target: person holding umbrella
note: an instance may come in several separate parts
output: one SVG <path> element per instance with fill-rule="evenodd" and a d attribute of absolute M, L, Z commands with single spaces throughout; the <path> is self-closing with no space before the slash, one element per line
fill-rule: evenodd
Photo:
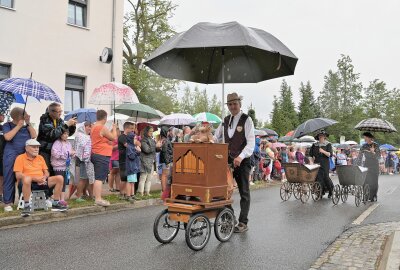
<path fill-rule="evenodd" d="M 4 150 L 3 163 L 2 165 L 4 174 L 3 195 L 3 201 L 5 205 L 4 211 L 8 212 L 13 211 L 12 205 L 15 200 L 15 184 L 16 180 L 14 170 L 14 162 L 19 155 L 24 153 L 26 141 L 30 139 L 36 138 L 37 134 L 34 128 L 30 124 L 30 115 L 20 107 L 16 107 L 11 110 L 10 114 L 13 121 L 8 122 L 3 125 L 3 130 L 5 142 Z"/>
<path fill-rule="evenodd" d="M 61 137 L 64 132 L 64 130 L 68 130 L 70 136 L 75 133 L 77 120 L 76 118 L 72 118 L 65 122 L 62 118 L 61 120 L 62 110 L 60 103 L 52 102 L 48 107 L 45 114 L 41 115 L 39 126 L 39 132 L 37 140 L 41 143 L 39 155 L 40 154 L 45 160 L 49 170 L 50 176 L 54 176 L 54 172 L 50 162 L 51 152 L 52 147 L 53 143 Z"/>
<path fill-rule="evenodd" d="M 328 198 L 331 198 L 332 195 L 333 185 L 332 181 L 329 176 L 330 162 L 329 160 L 333 153 L 332 146 L 326 139 L 329 135 L 323 130 L 321 130 L 314 139 L 319 140 L 312 145 L 310 151 L 310 155 L 313 159 L 314 163 L 320 164 L 320 166 L 317 177 L 317 181 L 321 184 L 323 190 L 322 195 L 327 191 L 329 192 Z"/>
<path fill-rule="evenodd" d="M 241 211 L 238 224 L 235 228 L 234 232 L 238 233 L 242 233 L 248 230 L 248 215 L 250 207 L 250 199 L 249 178 L 251 167 L 250 162 L 250 158 L 253 152 L 255 145 L 254 125 L 251 117 L 241 111 L 241 103 L 242 97 L 235 93 L 227 94 L 227 102 L 228 108 L 231 114 L 224 118 L 223 124 L 219 126 L 215 133 L 215 140 L 220 142 L 224 140 L 228 145 L 228 162 L 230 167 L 233 168 L 233 176 L 237 183 L 241 199 L 240 204 Z"/>
<path fill-rule="evenodd" d="M 370 188 L 370 196 L 368 199 L 371 201 L 377 201 L 378 182 L 379 174 L 379 164 L 380 152 L 379 145 L 374 141 L 375 139 L 372 133 L 368 132 L 363 133 L 365 144 L 361 146 L 358 159 L 357 160 L 359 166 L 363 166 L 368 168 L 367 176 L 366 177 L 365 184 L 368 184 Z"/>

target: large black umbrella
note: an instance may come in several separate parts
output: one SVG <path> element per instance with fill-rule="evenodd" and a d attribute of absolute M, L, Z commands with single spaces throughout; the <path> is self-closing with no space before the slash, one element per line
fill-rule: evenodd
<path fill-rule="evenodd" d="M 365 119 L 359 122 L 355 127 L 355 129 L 362 131 L 382 132 L 386 132 L 390 133 L 393 132 L 397 132 L 396 128 L 389 122 L 388 121 L 376 118 L 371 118 L 369 119 Z"/>
<path fill-rule="evenodd" d="M 294 138 L 299 138 L 305 135 L 310 134 L 318 130 L 328 127 L 337 123 L 339 123 L 336 121 L 331 119 L 325 118 L 313 118 L 315 119 L 310 119 L 298 126 L 293 135 Z"/>
<path fill-rule="evenodd" d="M 220 24 L 210 23 L 198 23 L 186 31 L 173 36 L 153 52 L 144 64 L 164 77 L 208 84 L 222 83 L 222 104 L 225 103 L 224 83 L 255 83 L 261 81 L 294 74 L 295 67 L 298 59 L 284 44 L 272 35 L 260 29 L 246 27 L 236 22 L 229 22 Z M 221 112 L 224 119 L 224 105 Z"/>

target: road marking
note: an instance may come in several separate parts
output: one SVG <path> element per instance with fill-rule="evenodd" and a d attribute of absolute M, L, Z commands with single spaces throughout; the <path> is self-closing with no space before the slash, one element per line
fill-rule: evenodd
<path fill-rule="evenodd" d="M 372 205 L 360 215 L 357 219 L 352 222 L 352 225 L 359 225 L 374 211 L 379 205 L 379 203 L 376 203 Z"/>

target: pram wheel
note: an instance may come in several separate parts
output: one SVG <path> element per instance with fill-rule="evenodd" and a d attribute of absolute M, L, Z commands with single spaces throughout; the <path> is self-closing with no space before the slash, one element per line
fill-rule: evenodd
<path fill-rule="evenodd" d="M 189 221 L 186 228 L 185 237 L 187 245 L 193 250 L 197 251 L 203 249 L 207 244 L 210 238 L 211 232 L 211 224 L 207 216 L 203 214 L 197 214 L 192 216 Z"/>
<path fill-rule="evenodd" d="M 340 185 L 336 184 L 338 185 L 335 185 L 332 192 L 333 192 L 332 197 L 332 201 L 334 205 L 337 205 L 339 201 L 341 193 Z"/>

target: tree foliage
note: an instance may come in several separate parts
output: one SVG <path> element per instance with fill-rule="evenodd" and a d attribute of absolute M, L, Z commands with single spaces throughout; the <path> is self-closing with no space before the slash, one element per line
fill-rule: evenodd
<path fill-rule="evenodd" d="M 254 107 L 253 109 L 252 104 L 249 108 L 247 113 L 250 118 L 251 116 L 252 122 L 253 120 L 254 127 L 258 127 L 258 121 L 256 117 L 256 113 Z"/>
<path fill-rule="evenodd" d="M 319 114 L 318 110 L 311 85 L 312 84 L 308 81 L 306 85 L 304 85 L 302 81 L 299 89 L 300 93 L 300 102 L 298 108 L 298 117 L 299 123 L 302 123 L 309 119 L 315 118 Z"/>
<path fill-rule="evenodd" d="M 139 99 L 139 101 L 167 113 L 172 111 L 177 107 L 176 98 L 176 91 L 177 81 L 163 78 L 143 66 L 143 62 L 145 58 L 165 41 L 175 33 L 168 20 L 173 16 L 173 13 L 177 6 L 169 0 L 127 0 L 133 11 L 126 14 L 124 25 L 124 36 L 123 41 L 124 45 L 123 54 L 124 60 L 123 81 L 133 88 Z"/>
<path fill-rule="evenodd" d="M 291 88 L 284 79 L 280 88 L 280 96 L 278 100 L 274 95 L 272 118 L 271 123 L 275 131 L 279 134 L 284 134 L 289 131 L 295 129 L 298 124 L 298 119 L 293 100 L 293 94 Z"/>
<path fill-rule="evenodd" d="M 221 101 L 218 100 L 216 95 L 214 94 L 212 98 L 208 97 L 206 89 L 201 90 L 196 86 L 192 91 L 189 86 L 186 86 L 183 91 L 184 91 L 183 97 L 181 99 L 178 106 L 179 111 L 183 113 L 187 113 L 193 115 L 202 112 L 209 112 L 221 117 Z"/>

